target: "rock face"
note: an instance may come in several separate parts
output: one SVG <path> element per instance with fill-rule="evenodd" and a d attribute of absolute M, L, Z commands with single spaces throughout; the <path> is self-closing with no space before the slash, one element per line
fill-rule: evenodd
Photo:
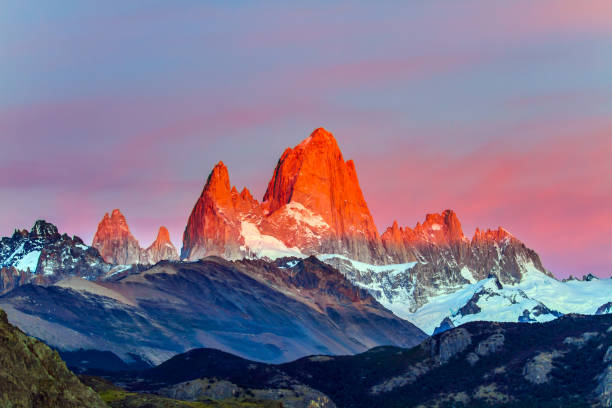
<path fill-rule="evenodd" d="M 87 407 L 106 407 L 106 405 L 94 391 L 82 384 L 72 372 L 68 370 L 66 366 L 57 353 L 41 342 L 31 337 L 26 336 L 23 332 L 8 323 L 7 315 L 0 309 L 0 406 L 7 407 L 29 407 L 33 408 L 60 407 L 74 408 Z"/>
<path fill-rule="evenodd" d="M 140 262 L 141 250 L 139 243 L 130 232 L 126 219 L 119 209 L 114 209 L 110 215 L 106 213 L 100 223 L 93 240 L 92 246 L 98 250 L 105 261 L 109 263 L 127 265 Z"/>
<path fill-rule="evenodd" d="M 235 187 L 231 187 L 226 166 L 221 162 L 215 166 L 190 216 L 184 235 L 181 257 L 185 259 L 197 259 L 209 255 L 219 255 L 231 259 L 253 256 L 273 258 L 285 255 L 306 255 L 326 253 L 338 253 L 355 259 L 373 263 L 380 263 L 386 260 L 377 230 L 360 188 L 353 161 L 345 161 L 333 135 L 320 127 L 295 148 L 286 150 L 281 157 L 270 181 L 262 203 L 255 200 L 245 187 L 240 194 Z"/>
<path fill-rule="evenodd" d="M 608 302 L 598 307 L 598 308 L 595 314 L 607 314 L 612 313 L 612 302 Z"/>
<path fill-rule="evenodd" d="M 143 265 L 154 264 L 162 260 L 178 260 L 178 252 L 170 240 L 169 233 L 165 226 L 160 227 L 156 240 L 146 249 L 141 248 L 138 241 L 131 233 L 128 225 L 126 219 L 119 209 L 114 209 L 110 216 L 107 212 L 99 224 L 93 240 L 92 246 L 97 249 L 107 263 L 118 265 L 145 264 Z"/>
<path fill-rule="evenodd" d="M 445 277 L 450 280 L 445 284 L 452 285 L 466 279 L 461 273 L 462 268 L 468 268 L 474 280 L 481 280 L 492 274 L 497 276 L 502 283 L 515 283 L 521 280 L 526 263 L 532 263 L 536 269 L 544 273 L 548 273 L 543 266 L 537 253 L 525 247 L 525 245 L 501 227 L 496 230 L 481 231 L 477 229 L 471 240 L 464 235 L 457 215 L 451 210 L 446 210 L 439 214 L 428 214 L 423 224 L 418 223 L 414 229 L 407 227 L 401 228 L 395 223 L 382 234 L 382 241 L 387 251 L 395 261 L 402 263 L 415 261 L 437 270 L 449 270 Z"/>
<path fill-rule="evenodd" d="M 349 256 L 354 259 L 375 263 L 384 261 L 382 248 L 376 227 L 360 188 L 353 160 L 345 161 L 333 135 L 324 129 L 319 127 L 308 138 L 294 148 L 285 150 L 277 165 L 264 197 L 267 211 L 271 214 L 282 209 L 290 203 L 299 203 L 315 214 L 319 215 L 329 227 L 328 235 L 323 237 L 319 245 L 304 249 L 321 253 L 336 253 Z M 298 242 L 299 249 L 305 247 Z"/>
<path fill-rule="evenodd" d="M 4 293 L 20 285 L 31 282 L 42 284 L 48 284 L 70 276 L 78 276 L 90 279 L 96 279 L 110 271 L 110 265 L 106 264 L 96 249 L 85 245 L 79 237 L 70 237 L 65 234 L 60 234 L 56 226 L 43 220 L 37 220 L 30 232 L 23 230 L 16 230 L 11 237 L 3 237 L 0 241 L 0 293 Z"/>
<path fill-rule="evenodd" d="M 553 368 L 553 362 L 555 358 L 562 356 L 562 353 L 557 350 L 550 352 L 540 352 L 529 361 L 525 366 L 523 371 L 525 379 L 533 384 L 542 384 L 550 381 L 550 373 Z"/>
<path fill-rule="evenodd" d="M 242 252 L 240 243 L 241 235 L 241 221 L 244 213 L 248 214 L 257 207 L 258 203 L 254 201 L 246 188 L 240 195 L 235 188 L 231 189 L 227 167 L 220 161 L 214 168 L 208 178 L 201 195 L 191 213 L 184 233 L 181 257 L 185 259 L 198 259 L 210 255 L 222 256 L 228 259 L 238 258 Z"/>
<path fill-rule="evenodd" d="M 179 258 L 177 250 L 171 242 L 170 239 L 169 233 L 166 227 L 160 226 L 156 240 L 145 250 L 145 257 L 147 262 L 142 262 L 140 263 L 155 264 L 163 260 L 178 260 Z"/>

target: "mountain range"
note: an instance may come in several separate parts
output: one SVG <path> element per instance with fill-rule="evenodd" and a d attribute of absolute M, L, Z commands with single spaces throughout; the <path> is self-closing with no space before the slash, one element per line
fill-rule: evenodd
<path fill-rule="evenodd" d="M 399 226 L 396 222 L 379 235 L 359 184 L 354 161 L 345 160 L 333 135 L 321 127 L 300 143 L 282 152 L 261 203 L 245 187 L 240 191 L 230 183 L 228 168 L 221 162 L 214 166 L 188 218 L 179 255 L 163 225 L 151 247 L 142 248 L 130 230 L 125 216 L 117 209 L 103 216 L 90 246 L 78 238 L 59 233 L 56 226 L 39 219 L 30 231 L 20 230 L 0 241 L 0 303 L 11 321 L 28 333 L 65 352 L 81 348 L 114 352 L 127 362 L 157 363 L 173 355 L 197 347 L 214 347 L 254 360 L 281 362 L 315 353 L 339 354 L 361 352 L 378 345 L 411 346 L 431 335 L 471 321 L 546 322 L 568 313 L 602 314 L 610 310 L 612 280 L 592 278 L 559 282 L 543 265 L 538 254 L 504 228 L 478 230 L 470 237 L 465 235 L 456 212 L 450 210 L 429 214 L 413 228 Z"/>

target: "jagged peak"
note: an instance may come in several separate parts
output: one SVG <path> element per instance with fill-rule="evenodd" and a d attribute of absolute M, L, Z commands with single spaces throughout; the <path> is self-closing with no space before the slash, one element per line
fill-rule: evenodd
<path fill-rule="evenodd" d="M 36 221 L 31 230 L 31 235 L 39 237 L 44 237 L 58 235 L 58 229 L 54 224 L 46 222 L 45 220 L 40 219 Z"/>
<path fill-rule="evenodd" d="M 253 201 L 254 199 L 252 195 L 249 190 L 245 187 L 244 187 L 241 192 L 240 195 L 243 200 Z"/>
<path fill-rule="evenodd" d="M 228 191 L 230 191 L 230 185 L 228 169 L 222 161 L 219 161 L 213 168 L 207 180 L 206 187 L 210 188 L 218 186 L 221 186 Z"/>
<path fill-rule="evenodd" d="M 441 231 L 447 235 L 449 239 L 463 239 L 464 235 L 462 229 L 461 224 L 456 214 L 453 210 L 448 209 L 438 213 L 434 213 L 426 214 L 425 220 L 422 225 L 417 222 L 417 224 L 414 231 L 421 231 L 425 230 L 430 231 Z"/>
<path fill-rule="evenodd" d="M 222 161 L 219 161 L 213 168 L 208 178 L 205 186 L 202 192 L 203 197 L 205 195 L 213 199 L 218 204 L 225 206 L 232 201 L 232 190 L 229 177 L 228 169 Z"/>
<path fill-rule="evenodd" d="M 327 145 L 338 148 L 337 142 L 333 134 L 322 127 L 318 127 L 310 135 L 294 148 L 297 149 L 305 149 L 308 147 Z"/>
<path fill-rule="evenodd" d="M 96 233 L 94 237 L 94 244 L 100 236 L 107 233 L 115 228 L 122 230 L 129 235 L 131 235 L 127 221 L 125 217 L 119 209 L 114 209 L 110 215 L 106 213 L 98 225 Z"/>
<path fill-rule="evenodd" d="M 160 226 L 158 232 L 155 242 L 161 242 L 166 243 L 170 242 L 170 237 L 168 229 L 164 226 Z"/>
<path fill-rule="evenodd" d="M 482 230 L 476 227 L 475 233 L 471 241 L 485 240 L 489 240 L 500 241 L 505 238 L 514 238 L 514 236 L 507 230 L 500 226 L 496 229 L 492 229 Z"/>

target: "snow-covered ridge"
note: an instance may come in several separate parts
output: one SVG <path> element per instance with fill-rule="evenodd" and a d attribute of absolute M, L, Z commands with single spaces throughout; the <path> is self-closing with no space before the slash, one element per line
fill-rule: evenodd
<path fill-rule="evenodd" d="M 380 303 L 398 316 L 412 322 L 428 334 L 432 334 L 437 327 L 447 318 L 456 326 L 471 321 L 481 320 L 507 322 L 546 322 L 566 313 L 595 314 L 602 305 L 612 301 L 612 279 L 561 282 L 541 272 L 529 261 L 523 262 L 523 277 L 519 283 L 502 285 L 494 276 L 476 282 L 472 272 L 466 267 L 461 268 L 461 275 L 469 282 L 453 290 L 442 288 L 439 295 L 430 297 L 424 305 L 414 311 L 414 282 L 416 277 L 412 271 L 418 263 L 387 265 L 372 265 L 352 260 L 336 253 L 317 256 L 323 261 L 338 267 L 354 284 L 368 290 Z"/>

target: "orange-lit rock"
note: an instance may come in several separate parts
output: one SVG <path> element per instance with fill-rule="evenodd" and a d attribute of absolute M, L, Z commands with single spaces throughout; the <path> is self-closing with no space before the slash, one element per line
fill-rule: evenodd
<path fill-rule="evenodd" d="M 190 215 L 183 237 L 183 247 L 181 253 L 181 258 L 188 259 L 197 259 L 211 255 L 216 255 L 231 259 L 240 257 L 244 252 L 241 248 L 241 220 L 252 212 L 257 214 L 259 205 L 245 188 L 240 195 L 235 188 L 231 188 L 228 171 L 223 162 L 219 162 L 213 169 L 207 180 L 203 190 Z"/>
<path fill-rule="evenodd" d="M 135 237 L 131 234 L 126 219 L 119 209 L 114 209 L 110 216 L 107 212 L 99 224 L 93 240 L 92 246 L 98 250 L 105 262 L 113 264 L 125 265 L 136 264 L 154 264 L 165 259 L 174 260 L 178 259 L 178 254 L 176 249 L 171 242 L 168 231 L 165 227 L 161 226 L 156 239 L 150 247 L 146 249 L 141 248 Z"/>
<path fill-rule="evenodd" d="M 355 259 L 376 263 L 383 260 L 383 252 L 377 230 L 359 185 L 353 160 L 345 161 L 335 139 L 331 133 L 322 128 L 318 128 L 306 139 L 294 148 L 285 150 L 277 165 L 264 197 L 264 201 L 269 212 L 273 214 L 289 203 L 299 203 L 316 215 L 320 216 L 330 228 L 329 236 L 322 238 L 320 248 L 309 248 L 315 252 L 347 254 Z"/>
<path fill-rule="evenodd" d="M 128 226 L 125 218 L 119 209 L 114 209 L 110 216 L 107 212 L 99 224 L 93 240 L 92 246 L 97 249 L 104 260 L 109 263 L 116 264 L 132 264 L 140 262 L 141 249 L 138 242 L 131 233 Z"/>
<path fill-rule="evenodd" d="M 219 255 L 235 259 L 249 252 L 249 243 L 260 240 L 259 233 L 265 242 L 274 241 L 274 245 L 297 250 L 304 254 L 323 253 L 341 253 L 356 259 L 374 263 L 382 262 L 385 256 L 379 235 L 360 188 L 353 161 L 345 161 L 333 135 L 320 127 L 296 147 L 285 150 L 277 165 L 261 205 L 254 199 L 246 188 L 239 194 L 231 188 L 226 167 L 221 162 L 214 168 L 199 199 L 190 216 L 184 236 L 183 258 L 195 259 L 208 255 Z"/>
<path fill-rule="evenodd" d="M 461 270 L 465 267 L 469 268 L 472 278 L 478 280 L 483 279 L 493 273 L 504 283 L 513 283 L 520 280 L 527 263 L 531 263 L 542 272 L 547 273 L 542 264 L 538 255 L 504 229 L 482 231 L 478 229 L 471 240 L 464 236 L 458 217 L 453 210 L 446 210 L 440 214 L 427 214 L 424 223 L 419 223 L 412 229 L 408 227 L 401 228 L 395 223 L 384 232 L 381 238 L 386 251 L 395 262 L 407 262 L 418 261 L 422 264 L 413 269 L 415 275 L 421 275 L 418 280 L 432 285 L 436 284 L 431 278 L 435 271 L 446 271 L 444 275 L 437 275 L 445 280 L 444 286 L 460 285 L 466 279 Z"/>
<path fill-rule="evenodd" d="M 179 258 L 177 250 L 170 240 L 169 232 L 165 226 L 160 226 L 156 240 L 144 251 L 145 260 L 141 259 L 141 263 L 155 264 L 163 260 L 178 260 Z M 146 262 L 142 261 L 146 260 Z"/>

